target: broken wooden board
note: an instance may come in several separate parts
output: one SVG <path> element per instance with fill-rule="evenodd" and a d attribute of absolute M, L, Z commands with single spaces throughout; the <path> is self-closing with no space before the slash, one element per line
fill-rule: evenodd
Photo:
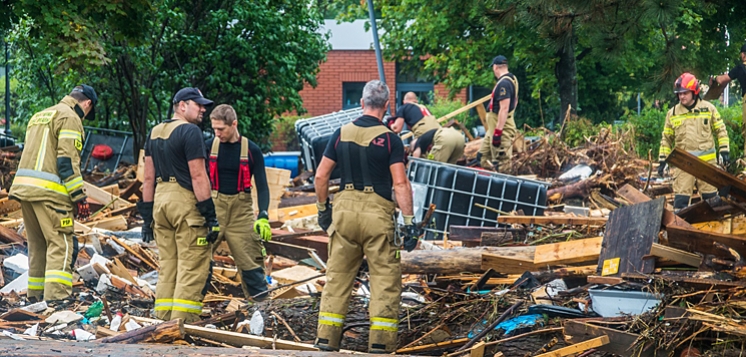
<path fill-rule="evenodd" d="M 694 267 L 698 268 L 701 264 L 702 260 L 702 257 L 696 254 L 681 250 L 656 243 L 653 243 L 650 249 L 650 255 L 667 259 Z"/>
<path fill-rule="evenodd" d="M 720 220 L 726 215 L 739 213 L 741 210 L 729 204 L 717 196 L 707 200 L 702 200 L 694 204 L 680 210 L 677 215 L 692 224 L 703 222 Z"/>
<path fill-rule="evenodd" d="M 678 227 L 667 227 L 667 233 L 668 237 L 666 245 L 689 252 L 694 252 L 704 254 L 712 254 L 718 256 L 723 256 L 727 254 L 725 251 L 716 248 L 713 244 L 715 241 L 721 243 L 737 251 L 742 257 L 746 256 L 746 238 L 738 236 L 716 233 Z"/>
<path fill-rule="evenodd" d="M 86 193 L 89 198 L 103 205 L 113 209 L 119 209 L 127 207 L 133 206 L 133 204 L 121 198 L 117 195 L 114 195 L 88 182 L 84 181 L 84 188 Z"/>
<path fill-rule="evenodd" d="M 575 355 L 582 352 L 586 351 L 592 348 L 597 348 L 606 345 L 610 343 L 608 336 L 604 335 L 581 342 L 549 352 L 538 355 L 535 357 L 562 357 L 571 355 Z"/>
<path fill-rule="evenodd" d="M 276 214 L 277 220 L 283 222 L 287 220 L 305 217 L 318 214 L 318 209 L 315 203 L 306 205 L 280 208 L 276 209 Z"/>
<path fill-rule="evenodd" d="M 0 199 L 0 215 L 5 215 L 12 212 L 17 211 L 21 209 L 20 202 L 16 200 L 12 200 L 7 197 Z"/>
<path fill-rule="evenodd" d="M 315 249 L 308 248 L 301 246 L 282 242 L 268 241 L 263 243 L 267 251 L 272 254 L 277 255 L 283 256 L 287 258 L 299 261 L 310 257 L 310 252 L 315 252 Z"/>
<path fill-rule="evenodd" d="M 655 350 L 651 347 L 646 349 L 641 347 L 635 349 L 631 348 L 640 336 L 635 334 L 620 331 L 609 328 L 597 326 L 582 322 L 566 319 L 564 322 L 564 334 L 569 336 L 570 342 L 577 343 L 602 336 L 608 336 L 609 340 L 608 344 L 597 347 L 598 350 L 617 355 L 628 357 L 655 357 Z"/>
<path fill-rule="evenodd" d="M 549 265 L 554 266 L 558 265 L 582 263 L 598 261 L 601 249 L 603 238 L 599 237 L 596 238 L 581 239 L 566 242 L 538 245 L 536 247 L 533 264 L 537 265 Z"/>
<path fill-rule="evenodd" d="M 84 223 L 84 225 L 90 228 L 98 228 L 107 230 L 112 231 L 124 231 L 128 229 L 127 219 L 123 216 L 120 215 Z"/>
<path fill-rule="evenodd" d="M 485 271 L 489 269 L 493 269 L 499 273 L 508 274 L 519 274 L 526 271 L 536 271 L 543 267 L 533 263 L 533 257 L 528 255 L 508 256 L 486 253 L 482 253 L 482 260 L 481 269 Z"/>
<path fill-rule="evenodd" d="M 272 220 L 277 220 L 281 217 L 277 216 L 279 204 L 287 186 L 289 186 L 290 182 L 291 170 L 268 167 L 265 167 L 267 182 L 269 190 L 270 198 L 268 209 L 269 219 Z M 257 190 L 251 190 L 253 208 L 254 212 L 259 212 L 258 207 Z M 256 187 L 254 178 L 252 175 L 252 186 Z"/>
<path fill-rule="evenodd" d="M 729 186 L 731 187 L 729 194 L 742 203 L 746 203 L 746 182 L 740 180 L 736 177 L 711 164 L 701 160 L 697 157 L 679 148 L 675 148 L 667 158 L 665 162 L 690 174 L 696 178 L 712 185 L 719 189 Z"/>
<path fill-rule="evenodd" d="M 498 223 L 509 224 L 534 224 L 545 225 L 549 224 L 560 225 L 595 226 L 602 226 L 607 224 L 607 217 L 585 217 L 563 216 L 510 216 L 502 215 L 497 218 Z"/>
<path fill-rule="evenodd" d="M 18 234 L 16 230 L 4 227 L 5 226 L 0 226 L 0 242 L 8 244 L 14 244 L 23 245 L 26 240 L 22 235 Z"/>
<path fill-rule="evenodd" d="M 631 272 L 651 273 L 655 268 L 655 258 L 647 257 L 652 243 L 658 243 L 658 239 L 665 202 L 664 197 L 655 200 L 619 208 L 611 212 L 604 236 L 598 264 L 603 276 L 617 276 L 622 273 Z"/>
<path fill-rule="evenodd" d="M 651 198 L 647 196 L 629 184 L 625 184 L 622 188 L 617 191 L 617 194 L 632 204 L 636 204 L 651 201 Z M 690 224 L 680 217 L 677 216 L 669 210 L 664 208 L 662 222 L 663 225 L 667 227 L 672 226 L 677 226 L 689 228 L 693 228 L 691 224 Z"/>

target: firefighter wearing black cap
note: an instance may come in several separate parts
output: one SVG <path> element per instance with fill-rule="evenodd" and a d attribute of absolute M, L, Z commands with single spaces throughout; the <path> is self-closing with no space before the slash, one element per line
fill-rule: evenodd
<path fill-rule="evenodd" d="M 401 139 L 382 124 L 381 120 L 389 103 L 389 89 L 383 82 L 375 80 L 367 83 L 363 90 L 361 102 L 363 116 L 337 130 L 332 136 L 317 170 L 315 181 L 320 226 L 329 233 L 329 259 L 327 263 L 327 282 L 322 294 L 318 324 L 316 346 L 325 351 L 339 350 L 346 315 L 355 277 L 364 256 L 367 260 L 370 272 L 371 297 L 369 310 L 370 320 L 369 353 L 386 353 L 395 351 L 397 342 L 401 280 L 399 248 L 403 244 L 406 250 L 413 250 L 418 242 L 419 230 L 413 220 L 411 188 L 404 167 L 404 149 Z M 333 210 L 328 198 L 329 179 L 336 164 L 340 166 L 342 190 L 334 196 Z M 393 217 L 396 206 L 392 199 L 392 185 L 404 219 L 401 236 L 396 235 Z"/>
<path fill-rule="evenodd" d="M 8 196 L 20 201 L 28 243 L 29 260 L 28 297 L 51 301 L 65 299 L 71 295 L 73 279 L 72 270 L 77 254 L 77 240 L 73 238 L 74 224 L 73 217 L 83 220 L 87 219 L 89 212 L 80 171 L 80 153 L 83 147 L 83 118 L 94 119 L 94 109 L 98 99 L 95 90 L 86 84 L 76 87 L 56 105 L 34 114 L 27 126 L 24 151 Z"/>
<path fill-rule="evenodd" d="M 746 118 L 746 43 L 741 47 L 740 54 L 740 64 L 731 69 L 727 74 L 717 76 L 715 79 L 720 85 L 724 85 L 735 79 L 739 82 L 741 88 L 742 102 L 742 118 Z M 745 139 L 746 137 L 746 125 L 742 125 L 742 134 Z M 743 150 L 746 154 L 746 145 Z"/>
<path fill-rule="evenodd" d="M 675 81 L 674 90 L 679 99 L 679 103 L 669 110 L 667 114 L 659 151 L 659 164 L 658 174 L 662 177 L 664 173 L 666 157 L 671 153 L 673 146 L 682 149 L 711 164 L 717 164 L 719 151 L 722 164 L 727 167 L 729 163 L 729 139 L 725 125 L 715 107 L 710 103 L 699 98 L 700 84 L 696 77 L 690 73 L 684 73 Z M 673 208 L 677 211 L 688 206 L 691 195 L 696 184 L 703 199 L 715 197 L 718 190 L 709 183 L 696 179 L 693 175 L 676 168 L 673 172 L 674 179 L 673 188 L 675 195 Z M 713 131 L 717 136 L 717 148 L 713 140 Z"/>
<path fill-rule="evenodd" d="M 425 156 L 429 159 L 436 161 L 454 164 L 463 156 L 465 144 L 464 140 L 460 132 L 452 128 L 443 128 L 425 106 L 418 103 L 418 99 L 415 93 L 409 92 L 404 96 L 403 105 L 398 107 L 393 121 L 391 121 L 391 129 L 396 133 L 401 133 L 404 122 L 411 128 L 416 139 L 417 147 L 413 154 L 416 157 Z"/>
<path fill-rule="evenodd" d="M 201 130 L 196 124 L 200 123 L 206 107 L 214 103 L 205 98 L 198 89 L 186 87 L 177 92 L 173 100 L 173 118 L 154 127 L 149 134 L 145 146 L 145 173 L 143 187 L 143 201 L 137 204 L 144 221 L 142 229 L 144 242 L 152 240 L 154 235 L 159 251 L 160 272 L 156 288 L 155 317 L 164 320 L 182 318 L 186 323 L 199 320 L 211 262 L 211 245 L 218 237 L 219 229 L 205 164 L 205 149 Z"/>
<path fill-rule="evenodd" d="M 492 69 L 497 81 L 492 93 L 488 108 L 486 119 L 487 125 L 486 134 L 479 152 L 480 158 L 480 165 L 484 168 L 506 173 L 510 172 L 512 156 L 512 146 L 517 130 L 514 118 L 515 110 L 517 106 L 519 85 L 517 79 L 508 69 L 508 63 L 506 57 L 499 55 L 492 60 Z"/>
<path fill-rule="evenodd" d="M 215 107 L 210 114 L 211 124 L 216 137 L 208 141 L 206 147 L 210 148 L 208 169 L 218 220 L 220 224 L 220 234 L 218 241 L 226 240 L 240 274 L 243 290 L 247 299 L 252 297 L 256 300 L 263 300 L 266 296 L 267 287 L 264 270 L 264 262 L 265 252 L 263 242 L 271 240 L 271 229 L 268 219 L 268 209 L 270 196 L 266 175 L 263 155 L 260 149 L 255 143 L 240 135 L 237 128 L 238 122 L 237 114 L 231 105 L 222 104 Z M 256 185 L 259 215 L 255 220 L 252 201 L 252 174 Z"/>

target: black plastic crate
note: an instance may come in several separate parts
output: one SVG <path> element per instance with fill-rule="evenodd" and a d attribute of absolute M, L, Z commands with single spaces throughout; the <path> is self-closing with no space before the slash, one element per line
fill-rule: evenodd
<path fill-rule="evenodd" d="M 549 184 L 541 181 L 529 180 L 507 175 L 422 159 L 411 158 L 408 170 L 408 176 L 413 186 L 415 215 L 420 221 L 431 202 L 437 206 L 434 214 L 435 226 L 427 228 L 429 238 L 433 238 L 442 233 L 447 232 L 451 225 L 467 226 L 496 227 L 499 214 L 494 211 L 478 207 L 474 204 L 480 204 L 504 212 L 522 210 L 525 215 L 543 216 L 546 205 L 546 192 Z"/>
<path fill-rule="evenodd" d="M 301 160 L 306 171 L 315 171 L 323 157 L 323 153 L 331 136 L 335 130 L 348 123 L 362 116 L 362 108 L 356 108 L 348 110 L 311 118 L 296 121 L 295 127 L 301 149 Z M 339 169 L 336 167 L 332 174 L 332 179 L 339 178 Z"/>

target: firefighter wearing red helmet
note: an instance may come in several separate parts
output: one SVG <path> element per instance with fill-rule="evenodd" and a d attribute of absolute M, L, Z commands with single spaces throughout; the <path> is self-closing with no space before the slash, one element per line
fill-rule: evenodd
<path fill-rule="evenodd" d="M 718 151 L 722 165 L 727 167 L 729 163 L 729 138 L 724 124 L 716 108 L 710 103 L 700 98 L 700 83 L 692 73 L 684 73 L 675 81 L 674 90 L 680 102 L 668 111 L 660 145 L 659 158 L 660 165 L 658 171 L 659 176 L 663 176 L 666 158 L 671 152 L 674 147 L 685 150 L 711 164 L 718 164 Z M 687 206 L 695 184 L 704 200 L 715 196 L 717 191 L 715 187 L 703 181 L 697 180 L 691 175 L 679 169 L 672 169 L 674 179 L 673 188 L 675 194 L 674 203 L 674 209 L 679 210 Z M 713 141 L 713 132 L 717 133 L 717 147 Z"/>

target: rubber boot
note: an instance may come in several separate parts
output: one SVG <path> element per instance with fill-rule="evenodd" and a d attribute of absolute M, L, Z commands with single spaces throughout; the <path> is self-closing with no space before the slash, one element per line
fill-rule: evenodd
<path fill-rule="evenodd" d="M 250 295 L 246 298 L 252 298 L 254 301 L 259 302 L 264 300 L 268 297 L 267 290 L 267 286 L 266 282 L 265 275 L 263 268 L 257 268 L 250 270 L 245 270 L 241 272 L 241 276 L 242 282 L 246 285 L 246 289 Z"/>
<path fill-rule="evenodd" d="M 690 196 L 688 195 L 675 195 L 674 200 L 674 213 L 676 213 L 682 209 L 688 206 L 690 198 Z"/>
<path fill-rule="evenodd" d="M 326 331 L 320 331 L 316 334 L 323 334 L 327 336 L 327 338 L 317 337 L 313 346 L 319 349 L 319 350 L 331 352 L 340 350 L 340 346 L 342 333 L 342 328 L 325 325 L 323 329 Z"/>
<path fill-rule="evenodd" d="M 395 351 L 397 346 L 397 331 L 393 331 L 375 330 L 371 329 L 369 339 L 369 353 L 374 354 L 387 354 Z"/>

